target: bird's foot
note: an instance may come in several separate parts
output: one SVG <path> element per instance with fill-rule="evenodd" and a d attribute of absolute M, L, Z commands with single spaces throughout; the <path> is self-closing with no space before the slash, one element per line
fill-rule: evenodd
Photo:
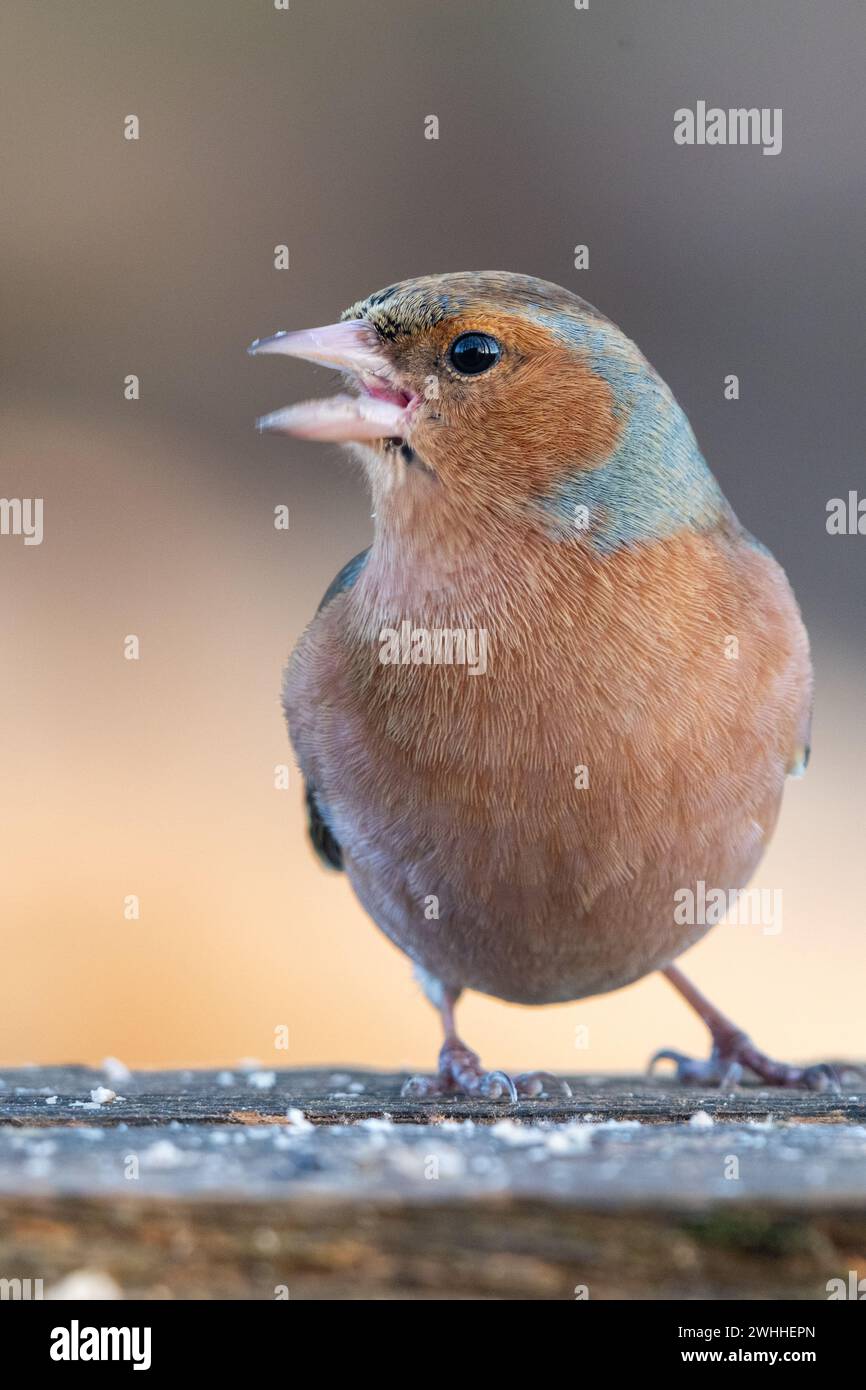
<path fill-rule="evenodd" d="M 422 1099 L 452 1095 L 456 1093 L 496 1101 L 500 1100 L 514 1103 L 520 1098 L 571 1098 L 571 1089 L 565 1081 L 546 1072 L 525 1073 L 513 1077 L 503 1071 L 486 1071 L 476 1053 L 467 1047 L 457 1038 L 446 1040 L 440 1052 L 438 1073 L 434 1077 L 420 1076 L 409 1077 L 402 1089 L 402 1096 Z"/>
<path fill-rule="evenodd" d="M 674 1062 L 676 1080 L 683 1084 L 716 1088 L 729 1088 L 740 1084 L 745 1070 L 750 1072 L 771 1086 L 808 1089 L 818 1091 L 839 1091 L 841 1079 L 836 1068 L 828 1064 L 818 1064 L 805 1067 L 798 1067 L 776 1061 L 756 1047 L 744 1032 L 731 1031 L 715 1034 L 711 1056 L 705 1060 L 694 1059 L 671 1049 L 660 1050 L 650 1059 L 649 1070 L 651 1075 L 659 1061 L 665 1060 Z"/>

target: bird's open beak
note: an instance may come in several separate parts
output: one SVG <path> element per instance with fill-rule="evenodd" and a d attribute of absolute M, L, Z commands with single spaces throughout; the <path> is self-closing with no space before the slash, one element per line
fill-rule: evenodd
<path fill-rule="evenodd" d="M 384 353 L 376 331 L 362 320 L 351 320 L 327 326 L 293 333 L 280 332 L 269 338 L 257 340 L 249 347 L 250 354 L 281 353 L 338 369 L 351 375 L 359 393 L 303 402 L 274 412 L 259 419 L 256 428 L 307 438 L 339 442 L 366 442 L 388 438 L 406 438 L 416 399 L 395 382 L 393 368 Z"/>

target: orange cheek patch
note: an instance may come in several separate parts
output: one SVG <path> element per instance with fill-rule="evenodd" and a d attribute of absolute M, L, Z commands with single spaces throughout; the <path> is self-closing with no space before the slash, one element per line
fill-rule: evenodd
<path fill-rule="evenodd" d="M 494 470 L 499 486 L 524 496 L 548 493 L 577 468 L 594 468 L 603 463 L 616 446 L 622 423 L 615 417 L 611 386 L 542 328 L 517 317 L 475 312 L 437 327 L 437 347 L 443 359 L 451 341 L 461 333 L 473 329 L 493 334 L 504 346 L 503 362 L 488 374 L 464 381 L 450 376 L 442 382 L 443 412 L 451 427 L 444 431 L 431 424 L 430 441 L 441 461 L 464 473 L 475 459 L 486 470 Z"/>

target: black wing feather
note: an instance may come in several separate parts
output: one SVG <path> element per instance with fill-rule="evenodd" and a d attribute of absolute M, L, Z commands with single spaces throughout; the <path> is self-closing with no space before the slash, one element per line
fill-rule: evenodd
<path fill-rule="evenodd" d="M 314 787 L 307 781 L 305 788 L 309 838 L 318 857 L 328 866 L 338 870 L 344 869 L 342 848 L 329 827 L 317 800 Z M 344 565 L 326 591 L 317 610 L 318 614 L 339 594 L 352 587 L 366 562 L 369 548 L 356 555 Z"/>
<path fill-rule="evenodd" d="M 329 828 L 318 805 L 313 788 L 307 782 L 306 787 L 306 804 L 308 816 L 308 834 L 314 849 L 319 858 L 328 866 L 338 870 L 343 870 L 343 858 L 341 846 Z"/>

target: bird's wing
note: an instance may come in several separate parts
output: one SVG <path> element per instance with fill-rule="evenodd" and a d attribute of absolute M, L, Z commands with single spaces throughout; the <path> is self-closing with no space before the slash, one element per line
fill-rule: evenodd
<path fill-rule="evenodd" d="M 343 868 L 342 848 L 329 826 L 316 795 L 316 790 L 310 782 L 305 782 L 305 792 L 309 838 L 317 855 L 325 865 L 339 870 Z M 339 594 L 352 587 L 367 560 L 369 548 L 356 555 L 345 564 L 328 587 L 317 609 L 318 614 Z"/>
<path fill-rule="evenodd" d="M 326 866 L 339 870 L 343 869 L 343 858 L 341 846 L 331 831 L 321 812 L 313 787 L 308 781 L 305 785 L 307 814 L 307 827 L 310 840 L 317 855 Z"/>
<path fill-rule="evenodd" d="M 356 581 L 367 560 L 369 553 L 369 547 L 356 555 L 346 563 L 332 581 L 326 590 L 318 607 L 317 614 L 321 612 L 336 596 L 352 587 Z"/>

